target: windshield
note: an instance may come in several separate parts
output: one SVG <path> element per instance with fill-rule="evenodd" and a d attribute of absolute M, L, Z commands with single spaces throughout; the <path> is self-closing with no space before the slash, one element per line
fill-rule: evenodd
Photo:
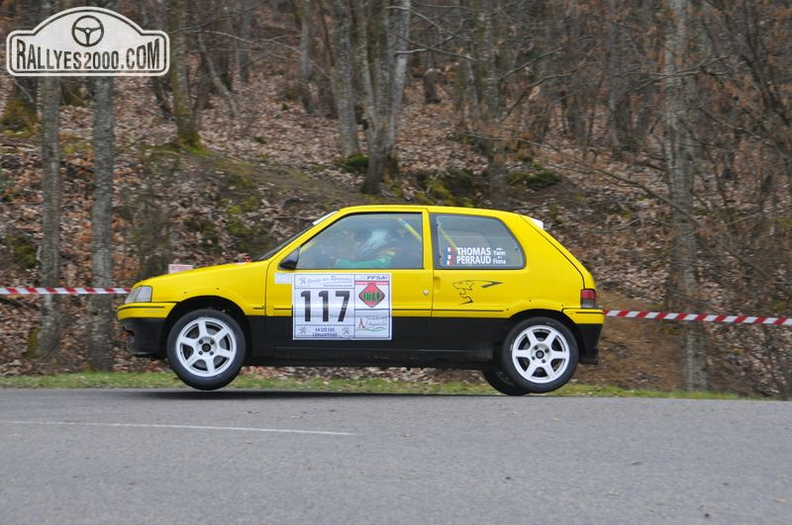
<path fill-rule="evenodd" d="M 270 258 L 295 239 L 310 229 L 324 221 L 336 213 L 336 211 L 333 211 L 317 219 L 285 240 L 263 254 L 258 260 L 263 261 Z"/>

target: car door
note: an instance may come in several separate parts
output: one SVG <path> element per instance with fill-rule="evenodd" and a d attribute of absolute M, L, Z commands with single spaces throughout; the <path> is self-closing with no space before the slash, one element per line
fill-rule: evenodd
<path fill-rule="evenodd" d="M 367 212 L 349 214 L 333 218 L 329 224 L 284 258 L 293 263 L 276 265 L 268 278 L 267 297 L 268 335 L 276 353 L 315 355 L 330 352 L 364 350 L 411 351 L 422 347 L 429 327 L 432 296 L 432 276 L 429 267 L 429 251 L 425 244 L 425 214 L 421 212 Z"/>
<path fill-rule="evenodd" d="M 433 298 L 432 321 L 433 345 L 442 348 L 489 350 L 500 335 L 506 318 L 510 317 L 509 307 L 523 300 L 528 292 L 525 276 L 525 255 L 516 238 L 497 217 L 446 213 L 432 213 L 430 217 L 433 257 Z"/>

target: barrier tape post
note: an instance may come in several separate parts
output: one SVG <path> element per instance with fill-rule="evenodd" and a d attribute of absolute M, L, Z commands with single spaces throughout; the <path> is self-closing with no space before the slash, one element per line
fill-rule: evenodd
<path fill-rule="evenodd" d="M 776 317 L 742 316 L 707 314 L 677 313 L 646 311 L 639 311 L 604 309 L 603 311 L 606 317 L 692 322 L 706 322 L 730 324 L 754 324 L 780 326 L 792 326 L 792 318 Z M 99 288 L 89 287 L 0 287 L 0 295 L 10 295 L 14 296 L 37 295 L 121 295 L 129 293 L 130 288 L 120 287 Z"/>

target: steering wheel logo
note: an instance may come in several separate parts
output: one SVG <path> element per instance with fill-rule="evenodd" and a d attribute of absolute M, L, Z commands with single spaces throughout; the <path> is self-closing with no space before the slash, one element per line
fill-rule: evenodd
<path fill-rule="evenodd" d="M 90 15 L 86 15 L 77 19 L 72 26 L 72 36 L 75 42 L 84 47 L 90 47 L 94 46 L 100 42 L 104 35 L 104 26 L 98 18 Z"/>

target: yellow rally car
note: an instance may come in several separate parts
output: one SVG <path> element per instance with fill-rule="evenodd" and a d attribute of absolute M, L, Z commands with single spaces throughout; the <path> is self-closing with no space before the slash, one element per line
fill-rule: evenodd
<path fill-rule="evenodd" d="M 176 374 L 189 386 L 204 390 L 219 389 L 233 380 L 243 365 L 422 367 L 478 369 L 493 388 L 510 395 L 548 392 L 563 386 L 572 376 L 578 363 L 595 364 L 604 318 L 591 274 L 533 218 L 509 212 L 478 209 L 424 206 L 377 205 L 345 208 L 324 216 L 255 262 L 217 266 L 150 278 L 135 285 L 117 315 L 129 335 L 130 349 L 137 355 L 168 359 Z"/>

